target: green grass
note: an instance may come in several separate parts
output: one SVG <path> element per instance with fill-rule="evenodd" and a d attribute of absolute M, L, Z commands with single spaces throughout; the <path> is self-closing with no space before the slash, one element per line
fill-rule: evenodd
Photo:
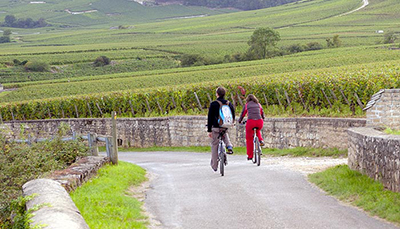
<path fill-rule="evenodd" d="M 90 180 L 71 194 L 73 200 L 90 228 L 94 229 L 99 228 L 103 229 L 128 228 L 146 228 L 147 222 L 147 217 L 143 215 L 141 209 L 142 203 L 136 199 L 132 197 L 132 193 L 128 191 L 128 187 L 140 185 L 145 179 L 145 170 L 138 166 L 128 163 L 120 161 L 118 166 L 107 165 L 99 170 L 97 177 Z"/>
<path fill-rule="evenodd" d="M 317 185 L 330 194 L 343 201 L 349 202 L 363 209 L 371 214 L 398 224 L 400 223 L 400 193 L 397 193 L 386 190 L 382 184 L 358 172 L 350 170 L 347 165 L 339 165 L 322 172 L 309 175 L 309 180 Z"/>
<path fill-rule="evenodd" d="M 390 134 L 396 135 L 400 135 L 400 130 L 392 129 L 390 128 L 386 128 L 384 131 L 385 133 Z"/>
<path fill-rule="evenodd" d="M 276 149 L 264 148 L 262 149 L 263 155 L 276 156 L 283 156 L 306 157 L 347 157 L 347 150 L 339 150 L 335 148 L 324 149 L 320 148 L 315 148 L 295 147 L 297 148 L 285 149 Z M 139 148 L 135 147 L 127 148 L 120 147 L 118 152 L 154 152 L 158 151 L 175 152 L 192 152 L 207 153 L 211 152 L 211 147 L 206 146 L 186 147 L 159 147 L 155 146 L 153 147 Z M 246 147 L 234 147 L 234 155 L 246 155 Z M 104 152 L 106 147 L 99 147 L 99 150 Z"/>

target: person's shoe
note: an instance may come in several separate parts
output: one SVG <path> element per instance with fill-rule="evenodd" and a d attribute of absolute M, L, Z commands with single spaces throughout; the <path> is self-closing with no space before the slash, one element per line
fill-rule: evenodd
<path fill-rule="evenodd" d="M 252 160 L 252 158 L 247 157 L 247 160 Z"/>
<path fill-rule="evenodd" d="M 260 140 L 260 146 L 264 146 L 265 144 L 266 143 L 262 140 L 261 142 Z"/>
<path fill-rule="evenodd" d="M 233 151 L 233 147 L 232 146 L 228 146 L 227 149 L 227 154 L 233 154 L 234 152 Z"/>
<path fill-rule="evenodd" d="M 215 173 L 217 173 L 217 169 L 213 169 L 211 166 L 212 171 Z"/>

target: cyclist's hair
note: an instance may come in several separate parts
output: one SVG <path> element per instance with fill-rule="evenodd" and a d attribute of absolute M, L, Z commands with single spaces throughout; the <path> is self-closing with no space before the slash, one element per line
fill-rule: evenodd
<path fill-rule="evenodd" d="M 222 87 L 218 87 L 216 91 L 216 93 L 217 93 L 219 97 L 224 97 L 226 93 L 226 89 L 225 88 L 221 86 Z"/>
<path fill-rule="evenodd" d="M 259 100 L 256 98 L 257 97 L 252 94 L 249 94 L 246 99 L 246 103 L 247 103 L 251 101 L 256 102 L 254 103 L 259 103 Z"/>

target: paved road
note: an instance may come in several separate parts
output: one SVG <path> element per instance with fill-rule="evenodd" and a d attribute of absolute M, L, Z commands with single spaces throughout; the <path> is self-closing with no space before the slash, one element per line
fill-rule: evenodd
<path fill-rule="evenodd" d="M 160 228 L 188 228 L 192 229 L 219 228 L 239 229 L 248 228 L 285 228 L 296 229 L 325 228 L 356 229 L 375 228 L 384 229 L 397 227 L 373 218 L 361 211 L 349 206 L 343 205 L 335 199 L 325 194 L 307 181 L 304 175 L 278 164 L 274 165 L 267 165 L 267 163 L 258 167 L 245 160 L 245 156 L 230 156 L 225 176 L 221 177 L 218 173 L 213 173 L 209 165 L 210 154 L 174 152 L 146 152 L 144 153 L 120 153 L 118 159 L 137 164 L 148 170 L 155 177 L 151 182 L 150 188 L 146 193 L 145 207 L 161 224 Z"/>

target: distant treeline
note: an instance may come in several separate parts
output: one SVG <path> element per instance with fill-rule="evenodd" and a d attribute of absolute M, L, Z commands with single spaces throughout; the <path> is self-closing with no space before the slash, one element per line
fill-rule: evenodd
<path fill-rule="evenodd" d="M 39 20 L 35 21 L 31 18 L 22 19 L 22 18 L 17 19 L 14 15 L 7 15 L 5 18 L 4 23 L 2 23 L 2 26 L 8 27 L 19 28 L 33 28 L 44 27 L 48 25 L 44 18 L 40 18 Z"/>
<path fill-rule="evenodd" d="M 197 6 L 203 6 L 215 8 L 229 8 L 231 7 L 243 10 L 252 10 L 266 8 L 285 4 L 298 1 L 300 0 L 183 0 L 181 1 L 184 5 Z M 176 2 L 176 0 L 157 0 L 158 3 L 172 2 Z"/>

